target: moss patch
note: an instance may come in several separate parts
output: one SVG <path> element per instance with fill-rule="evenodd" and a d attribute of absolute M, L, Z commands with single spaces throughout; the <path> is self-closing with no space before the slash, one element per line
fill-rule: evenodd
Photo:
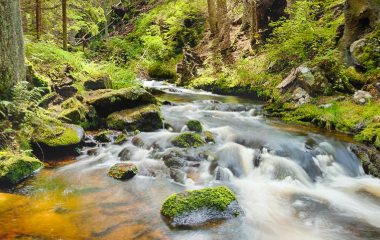
<path fill-rule="evenodd" d="M 43 163 L 36 158 L 28 157 L 20 155 L 16 155 L 6 152 L 0 152 L 0 182 L 3 182 L 7 184 L 15 184 L 35 171 L 39 169 L 44 167 Z"/>
<path fill-rule="evenodd" d="M 47 126 L 43 128 L 41 127 L 38 129 L 37 134 L 38 136 L 37 141 L 45 144 L 52 147 L 62 146 L 66 146 L 80 143 L 81 139 L 78 136 L 77 132 L 68 125 L 63 125 L 65 126 Z"/>
<path fill-rule="evenodd" d="M 200 121 L 195 120 L 191 120 L 186 123 L 186 124 L 190 131 L 201 132 L 202 132 L 202 126 L 200 122 Z"/>
<path fill-rule="evenodd" d="M 210 131 L 206 131 L 204 132 L 206 135 L 205 140 L 207 143 L 211 142 L 215 143 L 216 142 L 214 137 Z"/>
<path fill-rule="evenodd" d="M 59 119 L 66 122 L 76 124 L 80 124 L 84 122 L 86 122 L 86 109 L 84 105 L 75 98 L 71 98 L 62 103 L 61 108 L 64 110 L 59 114 Z"/>
<path fill-rule="evenodd" d="M 222 211 L 233 201 L 237 199 L 234 193 L 224 186 L 212 188 L 206 188 L 201 190 L 187 191 L 183 193 L 174 194 L 165 200 L 162 206 L 161 210 L 161 214 L 170 219 L 172 219 L 176 216 L 189 211 L 198 209 L 209 208 L 215 208 L 218 210 Z"/>
<path fill-rule="evenodd" d="M 117 179 L 127 179 L 131 178 L 137 174 L 138 173 L 138 169 L 137 168 L 134 164 L 128 163 L 119 163 L 111 167 L 111 168 L 108 173 L 107 176 Z"/>
<path fill-rule="evenodd" d="M 171 141 L 174 146 L 186 148 L 187 147 L 195 147 L 204 146 L 204 143 L 198 134 L 190 133 L 185 133 L 180 135 Z"/>
<path fill-rule="evenodd" d="M 111 142 L 111 139 L 110 139 L 112 135 L 112 132 L 108 131 L 103 131 L 105 132 L 100 133 L 96 136 L 96 140 L 103 142 Z"/>
<path fill-rule="evenodd" d="M 127 138 L 128 137 L 124 134 L 120 134 L 117 138 L 115 142 L 115 144 L 121 144 L 125 142 L 126 142 Z"/>

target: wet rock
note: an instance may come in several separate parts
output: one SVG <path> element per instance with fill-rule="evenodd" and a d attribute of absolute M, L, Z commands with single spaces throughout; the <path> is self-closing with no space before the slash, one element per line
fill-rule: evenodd
<path fill-rule="evenodd" d="M 91 79 L 84 82 L 84 86 L 86 89 L 87 90 L 93 90 L 106 89 L 107 83 L 109 83 L 109 77 L 106 75 L 102 75 L 104 76 L 99 77 L 96 79 Z"/>
<path fill-rule="evenodd" d="M 202 146 L 204 146 L 204 143 L 198 134 L 190 133 L 184 133 L 172 140 L 172 144 L 175 146 L 185 148 L 190 147 L 194 147 L 194 148 Z"/>
<path fill-rule="evenodd" d="M 87 92 L 87 96 L 84 100 L 84 102 L 95 107 L 99 117 L 106 117 L 112 113 L 123 110 L 128 108 L 129 109 L 137 107 L 141 105 L 148 104 L 156 104 L 157 102 L 154 96 L 149 93 L 142 88 L 135 86 L 137 87 L 126 88 L 118 90 L 107 89 L 91 91 Z"/>
<path fill-rule="evenodd" d="M 138 138 L 137 136 L 132 139 L 132 144 L 137 147 L 142 148 L 145 144 L 143 140 L 139 137 Z"/>
<path fill-rule="evenodd" d="M 56 87 L 55 91 L 60 95 L 65 98 L 69 98 L 74 96 L 78 91 L 78 90 L 75 85 L 69 85 L 67 86 L 60 86 Z"/>
<path fill-rule="evenodd" d="M 357 145 L 352 145 L 351 144 L 350 149 L 361 161 L 361 163 L 363 167 L 363 169 L 366 174 L 370 174 L 375 177 L 380 178 L 380 153 L 375 147 L 369 148 Z"/>
<path fill-rule="evenodd" d="M 135 108 L 119 111 L 120 112 L 115 112 L 108 116 L 106 120 L 108 128 L 116 130 L 123 130 L 132 131 L 138 129 L 142 131 L 151 131 L 159 129 L 162 129 L 163 125 L 163 121 L 161 116 L 161 112 L 158 106 L 154 104 L 150 104 L 148 105 L 143 105 Z"/>
<path fill-rule="evenodd" d="M 107 176 L 117 179 L 121 180 L 133 178 L 138 172 L 138 170 L 136 166 L 134 164 L 130 163 L 119 163 L 111 167 L 111 168 L 108 173 Z"/>
<path fill-rule="evenodd" d="M 163 94 L 166 92 L 158 88 L 152 87 L 146 87 L 145 90 L 152 94 Z M 163 105 L 165 105 L 164 103 Z"/>
<path fill-rule="evenodd" d="M 202 126 L 200 122 L 200 121 L 195 120 L 191 120 L 186 123 L 186 124 L 189 130 L 192 131 L 198 132 L 202 132 Z"/>
<path fill-rule="evenodd" d="M 15 184 L 21 180 L 25 178 L 34 172 L 44 167 L 44 164 L 35 158 L 12 154 L 7 152 L 0 152 L 0 185 L 4 185 Z"/>
<path fill-rule="evenodd" d="M 311 102 L 311 99 L 309 95 L 305 90 L 300 87 L 296 87 L 298 88 L 293 92 L 292 97 L 292 98 L 297 104 L 302 105 Z"/>
<path fill-rule="evenodd" d="M 185 162 L 182 158 L 176 157 L 172 157 L 174 158 L 171 158 L 164 160 L 165 165 L 170 168 L 181 168 L 185 165 L 186 161 Z"/>
<path fill-rule="evenodd" d="M 212 133 L 209 131 L 205 131 L 204 134 L 206 135 L 205 140 L 207 143 L 214 143 L 216 142 L 214 137 Z"/>
<path fill-rule="evenodd" d="M 176 106 L 179 104 L 177 104 L 166 100 L 162 102 L 162 105 L 171 106 Z"/>
<path fill-rule="evenodd" d="M 169 123 L 165 122 L 164 124 L 164 128 L 171 132 L 174 132 L 174 130 L 173 126 Z"/>
<path fill-rule="evenodd" d="M 98 141 L 103 142 L 111 142 L 112 134 L 113 136 L 112 132 L 108 131 L 105 131 L 100 133 L 94 138 Z"/>
<path fill-rule="evenodd" d="M 181 170 L 174 167 L 173 167 L 171 168 L 170 169 L 170 176 L 174 181 L 182 184 L 186 184 L 186 173 Z"/>
<path fill-rule="evenodd" d="M 360 91 L 355 92 L 353 99 L 355 103 L 363 105 L 367 103 L 367 102 L 373 98 L 373 97 L 369 92 L 358 90 Z"/>
<path fill-rule="evenodd" d="M 356 41 L 351 44 L 350 49 L 351 54 L 353 63 L 356 65 L 362 66 L 363 64 L 361 60 L 364 53 L 364 50 L 366 46 L 367 42 L 367 40 L 365 39 L 361 39 Z"/>
<path fill-rule="evenodd" d="M 244 215 L 244 212 L 237 202 L 236 196 L 226 187 L 222 186 L 221 187 L 209 188 L 182 193 L 174 194 L 165 200 L 161 209 L 161 213 L 172 227 L 198 227 L 210 222 L 214 222 L 220 220 L 224 220 L 234 218 L 240 215 Z"/>
<path fill-rule="evenodd" d="M 116 144 L 120 145 L 126 142 L 127 141 L 127 137 L 126 135 L 122 133 L 122 134 L 119 135 L 116 140 L 115 143 Z"/>
<path fill-rule="evenodd" d="M 165 162 L 167 159 L 174 158 L 178 158 L 182 159 L 186 161 L 199 161 L 201 160 L 197 158 L 188 154 L 186 151 L 181 151 L 175 150 L 171 149 L 173 150 L 168 150 L 162 153 L 159 157 L 163 159 Z"/>
<path fill-rule="evenodd" d="M 61 105 L 61 109 L 63 110 L 59 115 L 59 120 L 60 120 L 67 123 L 78 124 L 86 122 L 86 107 L 79 101 L 75 98 L 69 98 L 68 100 L 64 101 Z"/>
<path fill-rule="evenodd" d="M 77 155 L 78 153 L 77 149 L 79 148 L 82 141 L 84 137 L 84 130 L 80 126 L 74 125 L 65 124 L 63 125 L 47 126 L 41 127 L 36 130 L 36 142 L 33 143 L 33 149 L 35 154 L 39 157 L 59 157 L 65 155 Z M 43 154 L 41 151 L 42 148 Z"/>
<path fill-rule="evenodd" d="M 97 151 L 96 147 L 95 149 L 90 149 L 87 151 L 87 155 L 90 156 L 94 156 L 92 155 L 97 156 L 100 154 L 97 152 Z"/>
<path fill-rule="evenodd" d="M 85 142 L 84 140 L 84 145 L 87 147 L 93 147 L 97 146 L 97 142 L 93 140 L 86 140 Z"/>
<path fill-rule="evenodd" d="M 120 161 L 129 161 L 132 155 L 133 148 L 132 150 L 130 147 L 127 147 L 123 149 L 118 155 L 118 156 L 120 159 Z"/>

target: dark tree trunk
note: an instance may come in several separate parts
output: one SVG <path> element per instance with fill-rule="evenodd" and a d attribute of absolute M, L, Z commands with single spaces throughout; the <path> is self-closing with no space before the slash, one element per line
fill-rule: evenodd
<path fill-rule="evenodd" d="M 42 19 L 41 4 L 41 0 L 36 0 L 36 32 L 37 40 L 40 40 L 41 36 L 42 28 Z"/>
<path fill-rule="evenodd" d="M 12 86 L 18 82 L 24 81 L 26 77 L 25 64 L 25 53 L 22 26 L 20 6 L 19 0 L 0 0 L 0 98 L 4 99 L 9 93 Z"/>
<path fill-rule="evenodd" d="M 63 37 L 63 50 L 67 51 L 68 50 L 67 43 L 68 36 L 67 31 L 67 0 L 62 0 L 62 19 Z"/>

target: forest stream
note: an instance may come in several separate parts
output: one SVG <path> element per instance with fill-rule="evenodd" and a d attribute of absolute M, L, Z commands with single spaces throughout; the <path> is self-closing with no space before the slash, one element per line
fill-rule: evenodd
<path fill-rule="evenodd" d="M 287 240 L 380 239 L 380 180 L 365 174 L 359 159 L 348 149 L 353 140 L 348 136 L 289 124 L 263 116 L 263 103 L 238 97 L 216 95 L 208 92 L 184 89 L 154 81 L 145 81 L 144 86 L 160 89 L 166 93 L 155 95 L 170 104 L 161 106 L 162 117 L 171 125 L 171 131 L 164 129 L 153 132 L 142 132 L 138 135 L 145 143 L 142 149 L 131 144 L 132 136 L 122 145 L 107 143 L 94 148 L 84 147 L 78 157 L 68 165 L 43 169 L 11 190 L 5 189 L 0 190 L 0 239 L 7 239 L 253 239 L 257 240 L 278 239 Z M 245 214 L 234 219 L 207 225 L 197 229 L 173 229 L 163 220 L 160 213 L 161 205 L 166 198 L 174 193 L 217 186 L 228 186 L 235 194 Z M 184 166 L 175 177 L 169 177 L 168 170 L 161 158 L 166 153 L 173 150 L 172 140 L 182 132 L 188 132 L 186 125 L 187 120 L 198 120 L 203 124 L 203 128 L 215 134 L 216 143 L 186 150 L 178 149 L 187 156 Z M 128 159 L 138 167 L 139 172 L 133 179 L 122 181 L 107 177 L 108 168 L 121 161 L 119 154 L 124 149 L 128 149 Z"/>

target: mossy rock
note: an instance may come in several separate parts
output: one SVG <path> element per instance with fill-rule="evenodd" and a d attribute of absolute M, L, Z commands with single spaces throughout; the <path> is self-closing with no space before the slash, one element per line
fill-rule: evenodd
<path fill-rule="evenodd" d="M 210 131 L 206 131 L 204 132 L 206 136 L 205 139 L 206 142 L 209 143 L 211 142 L 214 143 L 216 142 L 214 137 L 212 133 Z"/>
<path fill-rule="evenodd" d="M 180 168 L 184 166 L 185 165 L 185 161 L 181 158 L 177 157 L 172 157 L 174 158 L 171 158 L 164 160 L 165 165 L 170 168 L 172 167 L 175 168 Z"/>
<path fill-rule="evenodd" d="M 86 90 L 94 90 L 105 89 L 107 88 L 107 84 L 110 82 L 109 79 L 108 75 L 104 75 L 94 79 L 90 79 L 84 82 L 84 86 Z"/>
<path fill-rule="evenodd" d="M 202 132 L 202 126 L 200 121 L 195 120 L 191 120 L 186 123 L 186 124 L 188 128 L 190 131 L 194 131 L 199 133 Z"/>
<path fill-rule="evenodd" d="M 74 124 L 80 124 L 84 122 L 86 122 L 86 113 L 87 111 L 85 106 L 79 101 L 75 98 L 71 98 L 62 103 L 61 107 L 63 111 L 60 113 L 59 118 L 61 121 Z"/>
<path fill-rule="evenodd" d="M 103 142 L 111 142 L 112 132 L 108 131 L 105 131 L 100 133 L 94 138 L 98 141 Z"/>
<path fill-rule="evenodd" d="M 115 142 L 115 144 L 121 145 L 122 144 L 126 142 L 127 140 L 127 136 L 124 134 L 120 134 L 117 138 Z"/>
<path fill-rule="evenodd" d="M 121 180 L 133 178 L 138 172 L 138 171 L 137 167 L 133 164 L 129 163 L 119 163 L 111 167 L 111 168 L 108 173 L 107 176 L 117 179 Z"/>
<path fill-rule="evenodd" d="M 152 95 L 139 86 L 132 87 L 116 90 L 109 89 L 105 89 L 87 92 L 87 96 L 84 100 L 84 102 L 95 107 L 99 117 L 106 117 L 112 113 L 123 110 L 127 107 L 132 108 L 137 107 L 144 104 L 157 104 L 156 98 Z"/>
<path fill-rule="evenodd" d="M 197 147 L 204 146 L 204 143 L 201 138 L 198 134 L 190 133 L 184 133 L 172 140 L 172 144 L 177 147 L 187 148 L 188 147 L 192 147 L 196 148 Z"/>
<path fill-rule="evenodd" d="M 121 130 L 134 131 L 138 129 L 142 131 L 151 131 L 159 129 L 162 129 L 163 125 L 163 121 L 161 116 L 161 112 L 158 106 L 154 104 L 150 104 L 146 105 L 143 105 L 132 109 L 128 109 L 117 112 L 115 112 L 108 116 L 106 121 L 108 129 Z"/>
<path fill-rule="evenodd" d="M 145 144 L 143 140 L 139 137 L 134 137 L 131 142 L 132 142 L 133 145 L 137 147 L 142 148 Z"/>
<path fill-rule="evenodd" d="M 25 178 L 35 171 L 44 167 L 44 164 L 37 159 L 36 158 L 28 157 L 20 155 L 16 155 L 6 152 L 0 152 L 0 183 L 5 185 L 18 183 L 21 180 Z"/>
<path fill-rule="evenodd" d="M 227 219 L 235 217 L 239 215 L 243 215 L 244 213 L 240 206 L 237 204 L 237 200 L 235 194 L 231 190 L 224 186 L 220 186 L 213 188 L 206 188 L 201 190 L 187 191 L 183 193 L 178 193 L 172 195 L 164 201 L 161 209 L 161 213 L 170 224 L 174 227 L 186 226 L 187 227 L 195 227 L 211 221 Z"/>

